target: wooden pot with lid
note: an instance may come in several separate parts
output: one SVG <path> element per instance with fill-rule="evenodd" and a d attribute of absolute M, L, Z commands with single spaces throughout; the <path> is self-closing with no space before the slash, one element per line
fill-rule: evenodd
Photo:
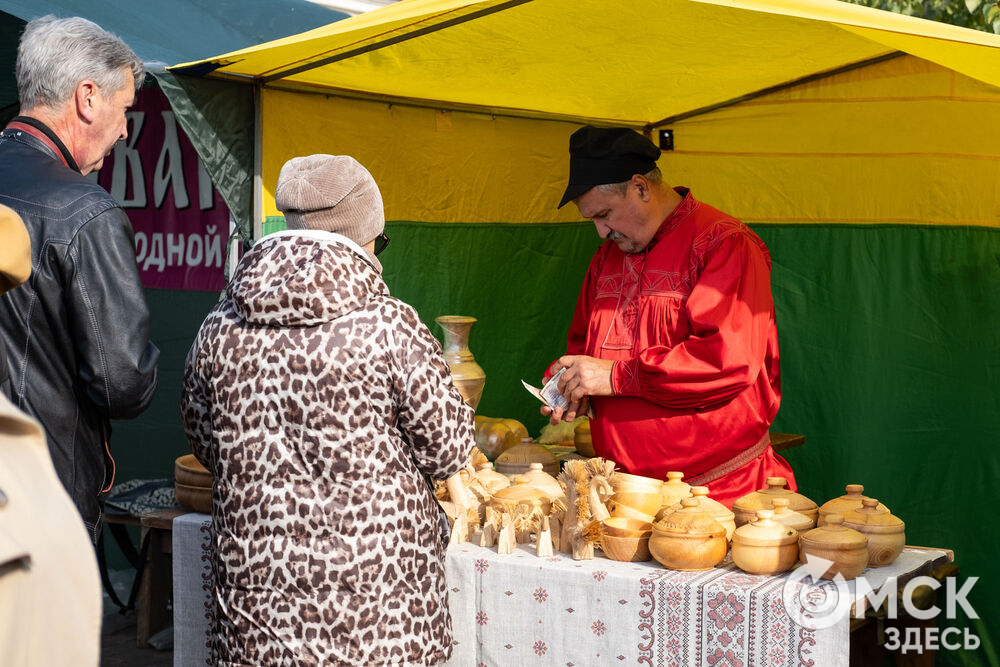
<path fill-rule="evenodd" d="M 736 529 L 732 541 L 732 558 L 737 567 L 748 573 L 762 575 L 772 575 L 787 571 L 798 561 L 798 532 L 774 519 L 774 511 L 761 509 L 757 513 L 757 519 Z"/>
<path fill-rule="evenodd" d="M 698 501 L 694 498 L 686 498 L 681 501 L 682 506 L 679 510 L 672 512 L 653 524 L 649 545 L 650 553 L 656 560 L 669 569 L 688 571 L 697 571 L 711 569 L 725 558 L 728 547 L 725 528 L 698 506 Z"/>
<path fill-rule="evenodd" d="M 846 579 L 853 579 L 865 570 L 868 560 L 868 541 L 865 535 L 844 525 L 844 516 L 837 514 L 829 514 L 826 525 L 815 528 L 801 535 L 799 539 L 799 559 L 802 564 L 807 563 L 807 555 L 813 555 L 833 562 L 821 578 L 832 579 L 839 573 Z"/>
<path fill-rule="evenodd" d="M 865 497 L 861 508 L 845 513 L 843 525 L 864 534 L 868 540 L 868 567 L 882 567 L 890 564 L 900 555 L 905 543 L 905 523 L 891 513 L 875 499 Z"/>

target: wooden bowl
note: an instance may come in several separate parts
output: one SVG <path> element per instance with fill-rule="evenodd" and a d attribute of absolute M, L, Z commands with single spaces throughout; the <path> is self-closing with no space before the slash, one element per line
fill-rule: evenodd
<path fill-rule="evenodd" d="M 177 458 L 175 461 L 175 481 L 181 484 L 192 487 L 204 487 L 211 488 L 213 483 L 212 474 L 197 460 L 193 454 L 189 454 Z"/>
<path fill-rule="evenodd" d="M 620 472 L 616 472 L 611 478 L 611 484 L 616 493 L 625 492 L 654 493 L 659 493 L 662 486 L 661 480 Z"/>
<path fill-rule="evenodd" d="M 662 496 L 658 493 L 622 492 L 618 492 L 611 496 L 608 502 L 613 502 L 617 505 L 624 505 L 644 514 L 651 515 L 655 515 L 661 507 Z"/>
<path fill-rule="evenodd" d="M 636 519 L 623 517 L 612 517 L 602 522 L 602 528 L 601 532 L 602 536 L 629 538 L 649 537 L 651 534 L 652 524 L 647 522 Z"/>
<path fill-rule="evenodd" d="M 655 517 L 652 515 L 644 513 L 630 507 L 616 503 L 609 502 L 609 512 L 613 518 L 628 518 L 637 520 L 648 523 L 652 523 Z"/>
<path fill-rule="evenodd" d="M 608 535 L 601 535 L 601 547 L 606 556 L 613 560 L 625 562 L 639 562 L 651 560 L 652 558 L 649 548 L 649 535 L 642 537 L 616 537 Z"/>
<path fill-rule="evenodd" d="M 212 488 L 208 487 L 192 486 L 175 482 L 175 496 L 178 503 L 187 508 L 196 512 L 210 514 L 212 509 Z"/>

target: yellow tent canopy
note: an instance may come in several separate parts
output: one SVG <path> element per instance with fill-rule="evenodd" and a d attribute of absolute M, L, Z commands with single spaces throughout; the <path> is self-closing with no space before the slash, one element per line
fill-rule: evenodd
<path fill-rule="evenodd" d="M 983 33 L 832 0 L 637 0 L 613 4 L 592 0 L 406 0 L 393 5 L 294 36 L 195 63 L 176 66 L 173 71 L 246 78 L 269 87 L 303 88 L 457 109 L 470 108 L 509 114 L 605 122 L 639 127 L 660 125 L 685 115 L 901 52 L 908 53 L 987 83 L 1000 86 L 1000 36 Z"/>

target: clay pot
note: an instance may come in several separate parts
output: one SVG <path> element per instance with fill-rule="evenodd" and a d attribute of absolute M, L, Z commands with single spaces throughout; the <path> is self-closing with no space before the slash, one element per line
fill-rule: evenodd
<path fill-rule="evenodd" d="M 651 523 L 635 519 L 627 518 L 612 517 L 604 520 L 601 525 L 601 532 L 602 536 L 620 537 L 650 537 L 652 528 Z"/>
<path fill-rule="evenodd" d="M 862 501 L 866 496 L 863 495 L 864 487 L 859 484 L 850 484 L 845 487 L 846 494 L 828 501 L 822 505 L 819 509 L 816 525 L 821 526 L 825 524 L 825 519 L 826 515 L 833 513 L 844 515 L 853 510 L 862 508 Z M 888 508 L 881 504 L 877 506 L 888 512 Z"/>
<path fill-rule="evenodd" d="M 501 489 L 506 488 L 511 485 L 511 481 L 507 476 L 495 471 L 492 463 L 485 463 L 478 466 L 476 476 L 488 493 L 492 494 Z"/>
<path fill-rule="evenodd" d="M 732 558 L 737 567 L 750 574 L 771 575 L 787 571 L 798 561 L 798 541 L 799 535 L 797 531 L 773 519 L 774 510 L 758 510 L 757 519 L 736 529 L 732 542 Z"/>
<path fill-rule="evenodd" d="M 610 481 L 616 493 L 626 492 L 649 493 L 659 493 L 663 483 L 657 479 L 620 472 L 615 472 Z"/>
<path fill-rule="evenodd" d="M 804 532 L 813 528 L 813 522 L 803 514 L 793 511 L 789 507 L 789 500 L 786 498 L 775 498 L 772 502 L 774 509 L 773 519 L 799 532 Z M 762 510 L 758 510 L 758 517 L 760 512 Z"/>
<path fill-rule="evenodd" d="M 475 418 L 476 447 L 492 462 L 502 453 L 520 443 L 521 439 L 529 437 L 527 430 L 519 421 L 512 419 L 483 417 L 476 414 Z"/>
<path fill-rule="evenodd" d="M 539 462 L 533 462 L 529 464 L 529 471 L 519 476 L 516 481 L 524 480 L 530 485 L 543 491 L 553 500 L 560 497 L 565 498 L 565 492 L 557 479 L 543 470 L 543 464 Z"/>
<path fill-rule="evenodd" d="M 190 510 L 203 513 L 211 513 L 212 507 L 212 491 L 213 479 L 212 475 L 192 454 L 179 457 L 175 460 L 175 497 L 178 503 Z"/>
<path fill-rule="evenodd" d="M 434 319 L 444 331 L 443 356 L 450 369 L 453 383 L 457 387 L 465 402 L 475 410 L 481 398 L 486 378 L 484 371 L 476 362 L 468 346 L 469 333 L 472 325 L 478 320 L 474 317 L 460 316 L 441 316 Z"/>
<path fill-rule="evenodd" d="M 773 498 L 784 497 L 789 500 L 789 509 L 804 515 L 815 525 L 819 507 L 811 500 L 786 488 L 787 482 L 784 477 L 767 477 L 767 488 L 747 494 L 734 502 L 733 507 L 736 525 L 740 526 L 755 520 L 757 509 L 773 509 Z"/>
<path fill-rule="evenodd" d="M 882 567 L 890 564 L 900 555 L 905 543 L 905 523 L 893 515 L 875 499 L 865 498 L 860 509 L 850 511 L 845 514 L 843 525 L 864 534 L 868 540 L 868 567 Z"/>
<path fill-rule="evenodd" d="M 625 562 L 641 562 L 651 560 L 651 555 L 649 545 L 650 539 L 649 535 L 638 537 L 617 537 L 605 534 L 601 538 L 601 549 L 607 557 L 613 560 Z"/>
<path fill-rule="evenodd" d="M 609 510 L 612 510 L 615 506 L 622 505 L 629 507 L 640 512 L 651 516 L 656 514 L 661 505 L 661 495 L 654 493 L 635 492 L 627 491 L 619 491 L 610 497 L 608 504 Z"/>
<path fill-rule="evenodd" d="M 823 579 L 833 579 L 836 574 L 841 574 L 844 579 L 853 579 L 865 570 L 868 560 L 867 538 L 861 533 L 843 525 L 844 517 L 838 514 L 828 514 L 826 525 L 815 528 L 801 535 L 799 539 L 799 559 L 802 564 L 807 563 L 807 555 L 814 555 L 834 562 L 822 576 Z"/>
<path fill-rule="evenodd" d="M 517 505 L 526 505 L 531 507 L 534 501 L 540 501 L 544 515 L 551 511 L 551 500 L 545 492 L 522 481 L 506 488 L 500 489 L 491 496 L 490 503 L 496 510 L 508 513 L 512 513 Z"/>
<path fill-rule="evenodd" d="M 587 458 L 592 458 L 597 456 L 596 452 L 593 447 L 590 422 L 588 418 L 575 427 L 574 432 L 574 442 L 577 453 Z"/>
<path fill-rule="evenodd" d="M 496 460 L 494 466 L 497 471 L 512 478 L 529 472 L 531 463 L 541 463 L 543 471 L 554 477 L 559 474 L 559 461 L 549 450 L 535 443 L 529 438 L 523 438 L 519 444 L 514 447 L 503 452 Z"/>
<path fill-rule="evenodd" d="M 697 506 L 713 518 L 725 528 L 727 540 L 731 540 L 736 528 L 733 512 L 723 504 L 708 497 L 709 489 L 705 486 L 693 486 L 691 490 L 692 498 L 697 502 Z M 683 498 L 681 502 L 660 510 L 655 517 L 657 521 L 682 508 Z"/>
<path fill-rule="evenodd" d="M 695 571 L 711 569 L 725 558 L 727 548 L 726 529 L 708 514 L 700 509 L 696 498 L 686 498 L 681 501 L 682 507 L 653 524 L 649 547 L 652 556 L 667 568 L 685 571 Z"/>
<path fill-rule="evenodd" d="M 692 496 L 689 484 L 683 482 L 683 473 L 672 471 L 667 473 L 667 481 L 662 484 L 661 489 L 661 507 L 669 507 L 679 503 L 683 498 Z"/>

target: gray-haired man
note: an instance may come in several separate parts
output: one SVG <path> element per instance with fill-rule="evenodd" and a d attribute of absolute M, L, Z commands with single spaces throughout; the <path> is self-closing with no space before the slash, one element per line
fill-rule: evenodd
<path fill-rule="evenodd" d="M 20 214 L 31 238 L 33 272 L 29 282 L 0 298 L 0 340 L 10 357 L 10 399 L 42 424 L 57 473 L 80 512 L 93 540 L 99 532 L 103 493 L 109 489 L 115 472 L 109 448 L 110 418 L 133 418 L 148 406 L 156 389 L 158 350 L 150 341 L 149 315 L 136 268 L 133 234 L 128 218 L 111 196 L 84 176 L 100 168 L 116 141 L 128 135 L 126 113 L 145 74 L 141 61 L 123 41 L 86 19 L 45 17 L 29 22 L 21 38 L 16 65 L 21 112 L 0 134 L 0 201 Z"/>

